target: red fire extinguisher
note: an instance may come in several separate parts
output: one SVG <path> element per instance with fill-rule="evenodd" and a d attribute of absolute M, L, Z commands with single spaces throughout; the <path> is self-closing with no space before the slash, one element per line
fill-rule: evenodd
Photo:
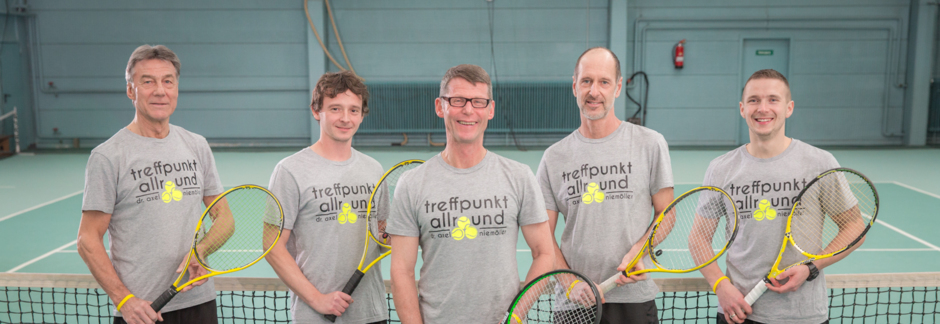
<path fill-rule="evenodd" d="M 676 44 L 674 48 L 674 56 L 673 54 L 675 69 L 682 69 L 684 65 L 684 44 L 687 40 L 683 39 Z"/>

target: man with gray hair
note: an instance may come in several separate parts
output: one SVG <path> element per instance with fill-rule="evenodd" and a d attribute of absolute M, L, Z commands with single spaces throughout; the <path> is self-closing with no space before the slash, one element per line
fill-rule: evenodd
<path fill-rule="evenodd" d="M 184 261 L 192 241 L 192 234 L 202 212 L 223 190 L 212 153 L 205 138 L 168 122 L 176 108 L 181 64 L 176 54 L 164 46 L 142 45 L 132 53 L 126 69 L 126 93 L 135 107 L 135 117 L 129 124 L 91 152 L 86 169 L 82 214 L 77 243 L 79 253 L 95 278 L 116 306 L 114 323 L 217 323 L 215 292 L 211 279 L 183 288 L 187 292 L 176 297 L 158 313 L 150 307 L 151 302 L 172 284 L 177 274 L 188 269 L 188 277 L 194 278 L 207 273 L 193 258 L 188 265 Z M 103 236 L 107 231 L 110 244 L 110 258 L 103 244 Z"/>
<path fill-rule="evenodd" d="M 435 113 L 444 120 L 447 145 L 443 152 L 420 166 L 403 174 L 398 183 L 387 228 L 392 244 L 391 273 L 395 305 L 402 323 L 497 323 L 519 289 L 516 245 L 520 229 L 531 251 L 533 260 L 526 276 L 526 282 L 552 269 L 554 258 L 544 205 L 534 174 L 528 166 L 492 153 L 483 147 L 483 137 L 488 121 L 494 117 L 495 104 L 492 98 L 492 87 L 488 74 L 479 66 L 464 64 L 448 69 L 441 83 L 441 96 L 435 100 Z M 422 250 L 421 280 L 416 289 L 414 272 L 419 244 Z"/>

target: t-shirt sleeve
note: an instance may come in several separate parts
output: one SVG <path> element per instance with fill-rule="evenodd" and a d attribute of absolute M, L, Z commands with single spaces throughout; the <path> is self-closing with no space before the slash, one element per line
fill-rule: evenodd
<path fill-rule="evenodd" d="M 520 213 L 518 217 L 518 222 L 519 226 L 524 226 L 544 222 L 548 220 L 546 210 L 546 206 L 542 191 L 538 188 L 538 183 L 534 175 L 529 168 L 525 167 L 520 173 L 519 180 L 522 184 L 518 187 L 520 191 L 519 196 L 521 199 Z"/>
<path fill-rule="evenodd" d="M 554 194 L 547 168 L 546 158 L 544 156 L 538 168 L 537 173 L 537 177 L 539 186 L 541 190 L 542 197 L 545 204 L 546 210 L 560 211 L 554 198 L 555 194 Z"/>
<path fill-rule="evenodd" d="M 90 210 L 100 211 L 108 214 L 112 214 L 117 198 L 117 183 L 118 171 L 114 163 L 102 154 L 97 152 L 92 152 L 87 163 L 85 174 L 85 183 L 82 208 L 83 211 Z"/>
<path fill-rule="evenodd" d="M 284 229 L 292 230 L 299 213 L 300 190 L 296 181 L 293 176 L 282 164 L 278 164 L 275 168 L 271 176 L 269 183 L 269 190 L 273 193 L 280 203 L 284 214 Z"/>
<path fill-rule="evenodd" d="M 655 194 L 662 189 L 674 186 L 673 176 L 668 146 L 663 136 L 657 133 L 655 144 L 651 147 L 651 151 L 649 155 L 651 168 L 650 173 L 649 189 L 651 194 Z"/>
<path fill-rule="evenodd" d="M 205 168 L 204 172 L 205 186 L 203 189 L 203 196 L 213 196 L 221 194 L 224 190 L 217 170 L 215 161 L 211 149 L 208 144 L 204 139 L 199 148 L 200 157 Z"/>
<path fill-rule="evenodd" d="M 392 202 L 391 211 L 386 229 L 388 234 L 412 237 L 420 237 L 421 232 L 418 221 L 418 214 L 416 209 L 417 204 L 413 200 L 413 191 L 412 186 L 416 184 L 410 178 L 408 172 L 400 178 L 398 183 L 395 187 Z"/>

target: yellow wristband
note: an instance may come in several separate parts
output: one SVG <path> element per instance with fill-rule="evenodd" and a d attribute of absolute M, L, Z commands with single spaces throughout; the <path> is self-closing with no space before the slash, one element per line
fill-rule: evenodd
<path fill-rule="evenodd" d="M 117 305 L 116 310 L 120 312 L 122 306 L 131 298 L 135 296 L 133 294 L 129 294 L 125 297 L 124 297 L 122 301 Z"/>
<path fill-rule="evenodd" d="M 570 293 L 572 289 L 573 291 L 574 286 L 579 282 L 581 281 L 579 280 L 575 280 L 570 286 L 567 291 L 566 294 L 566 298 L 570 300 Z"/>
<path fill-rule="evenodd" d="M 716 293 L 717 293 L 717 287 L 718 285 L 722 280 L 729 279 L 727 276 L 723 276 L 720 278 L 714 283 L 713 288 L 713 292 Z"/>

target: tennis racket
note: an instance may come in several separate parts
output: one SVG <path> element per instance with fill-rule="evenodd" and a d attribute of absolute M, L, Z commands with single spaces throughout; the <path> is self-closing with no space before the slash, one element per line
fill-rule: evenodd
<path fill-rule="evenodd" d="M 805 186 L 794 202 L 787 220 L 786 231 L 779 254 L 766 278 L 760 282 L 744 297 L 750 306 L 768 289 L 764 282 L 771 283 L 770 278 L 774 278 L 788 269 L 817 260 L 835 256 L 849 249 L 861 240 L 875 221 L 879 205 L 879 198 L 874 186 L 869 179 L 857 171 L 847 168 L 835 168 L 822 173 Z M 779 269 L 789 242 L 806 259 Z"/>
<path fill-rule="evenodd" d="M 386 223 L 397 183 L 402 174 L 424 163 L 422 160 L 406 160 L 395 165 L 384 174 L 375 187 L 367 205 L 367 233 L 364 244 L 364 251 L 360 262 L 356 270 L 341 291 L 350 296 L 356 288 L 366 272 L 382 259 L 391 254 L 391 248 L 388 235 L 385 231 Z M 381 252 L 379 256 L 369 261 L 370 242 L 375 242 L 377 251 Z M 328 314 L 324 316 L 331 322 L 335 321 L 336 315 Z"/>
<path fill-rule="evenodd" d="M 502 323 L 515 324 L 551 323 L 556 324 L 595 324 L 600 323 L 602 312 L 601 298 L 598 289 L 591 280 L 576 272 L 569 270 L 555 270 L 542 275 L 531 281 L 519 292 L 508 310 Z"/>
<path fill-rule="evenodd" d="M 629 276 L 650 272 L 685 273 L 700 269 L 717 260 L 727 249 L 733 241 L 737 232 L 737 212 L 736 205 L 728 194 L 718 187 L 703 186 L 695 188 L 674 199 L 660 215 L 656 217 L 650 226 L 644 247 L 634 258 L 623 274 Z M 616 281 L 621 273 L 617 273 L 599 285 L 600 290 L 605 293 L 616 287 Z M 649 256 L 653 266 L 632 272 L 628 272 L 645 256 Z"/>
<path fill-rule="evenodd" d="M 273 194 L 266 189 L 256 185 L 244 185 L 227 190 L 216 198 L 205 210 L 196 228 L 192 248 L 186 259 L 186 264 L 190 264 L 191 258 L 195 258 L 200 265 L 207 270 L 208 274 L 193 278 L 180 286 L 180 283 L 188 271 L 184 269 L 174 283 L 150 305 L 156 311 L 160 311 L 183 288 L 206 278 L 245 269 L 264 258 L 278 240 L 283 226 L 283 212 L 280 204 Z"/>

